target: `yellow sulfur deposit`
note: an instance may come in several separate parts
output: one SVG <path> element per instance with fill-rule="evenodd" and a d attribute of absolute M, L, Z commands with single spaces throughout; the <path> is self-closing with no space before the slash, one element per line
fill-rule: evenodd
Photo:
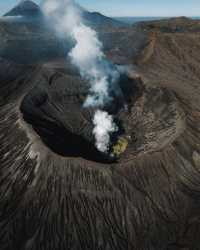
<path fill-rule="evenodd" d="M 112 152 L 114 156 L 115 155 L 117 157 L 121 155 L 123 153 L 124 153 L 128 145 L 128 140 L 126 138 L 120 137 L 117 142 L 112 148 Z"/>

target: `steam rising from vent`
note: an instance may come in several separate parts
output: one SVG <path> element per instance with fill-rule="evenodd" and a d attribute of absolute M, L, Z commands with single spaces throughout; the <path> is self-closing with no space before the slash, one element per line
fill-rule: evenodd
<path fill-rule="evenodd" d="M 43 9 L 47 16 L 50 17 L 55 25 L 56 30 L 62 35 L 66 36 L 70 35 L 75 41 L 75 46 L 69 54 L 72 63 L 79 69 L 81 76 L 87 80 L 90 84 L 90 90 L 83 107 L 94 107 L 98 108 L 94 116 L 93 122 L 95 127 L 93 131 L 96 141 L 96 146 L 100 152 L 108 152 L 110 141 L 110 134 L 116 131 L 117 128 L 113 120 L 113 117 L 106 112 L 101 110 L 106 104 L 112 101 L 112 97 L 110 94 L 112 86 L 119 79 L 119 72 L 110 64 L 109 64 L 102 50 L 102 44 L 98 39 L 96 31 L 85 25 L 81 19 L 81 14 L 80 10 L 74 1 L 70 0 L 46 0 L 43 5 Z"/>
<path fill-rule="evenodd" d="M 110 90 L 113 83 L 117 81 L 119 75 L 117 71 L 111 68 L 111 65 L 106 61 L 104 53 L 102 51 L 102 43 L 98 40 L 96 32 L 83 24 L 81 24 L 74 28 L 72 33 L 74 38 L 76 41 L 76 45 L 69 54 L 74 65 L 75 65 L 79 68 L 81 75 L 89 81 L 91 86 L 90 93 L 85 102 L 84 106 L 92 106 L 96 107 L 101 106 L 103 107 L 108 102 L 112 101 L 112 97 L 110 95 Z"/>
<path fill-rule="evenodd" d="M 93 122 L 95 126 L 93 133 L 95 134 L 96 140 L 96 145 L 99 151 L 106 152 L 108 151 L 109 141 L 110 143 L 110 138 L 109 134 L 110 133 L 115 132 L 118 130 L 118 129 L 113 120 L 113 117 L 106 112 L 105 111 L 97 110 L 94 116 Z M 108 130 L 109 132 L 108 134 Z"/>

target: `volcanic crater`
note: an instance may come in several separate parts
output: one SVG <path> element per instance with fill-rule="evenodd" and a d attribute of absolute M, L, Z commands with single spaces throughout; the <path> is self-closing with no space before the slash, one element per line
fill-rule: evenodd
<path fill-rule="evenodd" d="M 89 85 L 80 76 L 66 75 L 61 73 L 67 69 L 63 68 L 60 72 L 52 71 L 47 70 L 42 73 L 42 77 L 34 88 L 29 91 L 24 97 L 20 107 L 23 118 L 34 130 L 40 137 L 47 147 L 51 149 L 53 152 L 65 157 L 81 157 L 88 160 L 106 163 L 112 163 L 118 160 L 116 156 L 111 156 L 112 152 L 112 146 L 116 143 L 119 136 L 124 136 L 130 140 L 130 137 L 123 122 L 131 114 L 131 110 L 138 98 L 142 96 L 144 88 L 141 80 L 132 78 L 125 74 L 121 75 L 119 82 L 119 95 L 115 95 L 113 98 L 113 102 L 105 105 L 104 110 L 114 116 L 115 121 L 118 126 L 118 131 L 112 134 L 109 152 L 103 153 L 97 150 L 95 144 L 95 139 L 93 133 L 94 126 L 92 121 L 96 108 L 89 108 L 84 107 L 84 103 L 89 91 Z"/>
<path fill-rule="evenodd" d="M 108 25 L 109 19 L 104 22 L 93 23 L 103 43 L 104 52 L 113 64 L 127 66 L 130 70 L 120 76 L 119 86 L 120 94 L 114 97 L 112 104 L 103 108 L 113 116 L 120 129 L 111 139 L 109 154 L 103 154 L 96 149 L 93 132 L 93 122 L 94 108 L 84 108 L 83 104 L 90 88 L 88 82 L 82 79 L 65 58 L 66 50 L 61 45 L 64 41 L 58 41 L 55 35 L 40 24 L 33 22 L 14 23 L 0 20 L 0 105 L 0 250 L 6 250 L 90 250 L 199 250 L 200 216 L 200 95 L 200 65 L 199 61 L 200 51 L 200 21 L 185 18 L 174 19 L 143 23 L 127 27 L 123 27 L 117 23 Z M 86 16 L 92 21 L 90 13 Z"/>
<path fill-rule="evenodd" d="M 55 153 L 64 157 L 81 157 L 88 160 L 109 164 L 131 159 L 141 153 L 152 151 L 159 151 L 167 144 L 173 141 L 179 135 L 184 131 L 184 113 L 179 105 L 175 96 L 166 89 L 155 86 L 145 86 L 141 78 L 136 74 L 131 76 L 127 73 L 122 73 L 118 83 L 120 94 L 115 96 L 111 104 L 105 105 L 104 110 L 114 116 L 115 121 L 118 126 L 118 131 L 112 134 L 109 151 L 105 153 L 98 151 L 95 145 L 95 139 L 93 133 L 94 126 L 92 121 L 96 108 L 87 108 L 83 105 L 89 91 L 89 85 L 81 77 L 70 75 L 66 76 L 63 72 L 67 69 L 64 68 L 57 72 L 51 68 L 51 74 L 49 70 L 44 70 L 42 77 L 37 83 L 35 87 L 28 92 L 24 97 L 20 107 L 24 119 L 34 130 L 39 136 L 45 145 Z M 118 155 L 113 153 L 114 148 L 117 147 L 120 142 L 126 146 L 120 145 Z"/>

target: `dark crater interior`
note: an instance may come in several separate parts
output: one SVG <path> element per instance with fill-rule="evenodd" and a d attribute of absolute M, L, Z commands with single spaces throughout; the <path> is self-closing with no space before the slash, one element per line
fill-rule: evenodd
<path fill-rule="evenodd" d="M 40 137 L 47 147 L 57 154 L 66 157 L 80 157 L 92 161 L 107 163 L 112 163 L 118 160 L 115 156 L 111 156 L 111 152 L 105 153 L 102 153 L 97 150 L 95 146 L 95 139 L 92 131 L 94 127 L 92 120 L 94 115 L 95 109 L 91 108 L 84 108 L 83 105 L 85 99 L 88 93 L 88 84 L 82 80 L 79 76 L 73 75 L 68 75 L 58 72 L 52 72 L 51 76 L 49 76 L 49 72 L 45 72 L 40 78 L 33 89 L 24 97 L 20 109 L 23 115 L 24 120 L 32 126 L 35 131 Z M 120 118 L 121 114 L 127 115 L 133 104 L 142 93 L 142 85 L 140 80 L 130 78 L 125 74 L 121 76 L 118 85 L 118 90 L 115 92 L 112 104 L 107 105 L 104 109 L 111 114 L 112 114 L 119 129 L 117 132 L 111 135 L 111 140 L 110 151 L 111 151 L 112 145 L 117 142 L 117 138 L 122 135 L 126 134 L 123 122 Z"/>

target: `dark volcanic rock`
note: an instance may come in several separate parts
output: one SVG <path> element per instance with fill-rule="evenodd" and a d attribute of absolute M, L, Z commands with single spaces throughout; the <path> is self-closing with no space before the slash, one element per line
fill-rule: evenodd
<path fill-rule="evenodd" d="M 93 130 L 92 118 L 94 114 L 94 110 L 86 109 L 82 108 L 85 99 L 87 95 L 88 88 L 86 83 L 82 81 L 79 77 L 67 76 L 57 73 L 52 73 L 52 75 L 47 71 L 44 76 L 28 94 L 24 98 L 20 107 L 20 109 L 26 122 L 30 123 L 47 146 L 56 153 L 65 157 L 82 157 L 89 160 L 100 161 L 106 161 L 106 158 L 96 149 L 94 137 L 92 132 Z M 70 146 L 66 145 L 70 142 Z"/>
<path fill-rule="evenodd" d="M 24 120 L 31 125 L 48 147 L 56 153 L 65 157 L 81 157 L 93 161 L 107 163 L 115 161 L 114 157 L 111 157 L 109 153 L 99 153 L 95 146 L 95 139 L 93 133 L 94 126 L 92 121 L 94 116 L 95 109 L 89 108 L 84 108 L 83 105 L 89 91 L 89 87 L 87 83 L 80 78 L 73 75 L 64 75 L 58 72 L 52 72 L 51 74 L 49 70 L 47 72 L 43 72 L 43 77 L 36 81 L 35 87 L 29 92 L 24 97 L 20 107 Z M 124 107 L 125 103 L 130 110 L 133 104 L 142 94 L 142 86 L 139 81 L 123 76 L 119 83 L 121 90 L 120 96 L 115 95 L 115 98 L 111 105 L 106 105 L 105 110 L 111 114 L 116 118 L 116 122 L 120 123 L 119 130 L 116 137 L 120 134 L 125 134 L 129 133 L 120 117 L 124 117 L 128 114 Z M 70 148 L 65 144 L 70 140 Z M 114 136 L 112 141 L 115 141 Z"/>
<path fill-rule="evenodd" d="M 159 20 L 148 22 L 142 22 L 138 24 L 138 28 L 139 27 L 145 30 L 158 30 L 162 32 L 173 32 L 177 33 L 182 32 L 191 32 L 200 31 L 200 22 L 199 20 L 195 20 L 185 17 L 177 17 L 179 18 L 175 18 Z"/>
<path fill-rule="evenodd" d="M 83 19 L 87 25 L 88 25 L 96 29 L 104 29 L 115 28 L 124 27 L 128 26 L 126 24 L 116 20 L 109 17 L 107 17 L 101 14 L 102 13 L 94 12 L 82 11 L 82 15 Z"/>
<path fill-rule="evenodd" d="M 17 21 L 10 21 L 3 17 L 0 21 L 0 56 L 6 59 L 8 59 L 21 64 L 28 64 L 44 62 L 54 58 L 62 57 L 63 59 L 66 54 L 66 47 L 62 41 L 57 37 L 54 31 L 48 28 L 42 23 L 35 20 L 29 21 L 25 19 L 19 22 Z"/>
<path fill-rule="evenodd" d="M 126 64 L 132 64 L 138 57 L 143 49 L 148 43 L 148 34 L 144 32 L 142 32 L 136 28 L 122 28 L 124 29 L 118 28 L 120 29 L 110 29 L 107 31 L 101 31 L 99 34 L 100 39 L 103 43 L 104 47 L 104 50 L 107 55 L 114 63 L 123 65 Z"/>
<path fill-rule="evenodd" d="M 42 17 L 43 15 L 41 10 L 39 6 L 33 2 L 28 0 L 25 0 L 11 10 L 7 13 L 6 12 L 5 16 L 17 16 L 34 17 Z"/>

